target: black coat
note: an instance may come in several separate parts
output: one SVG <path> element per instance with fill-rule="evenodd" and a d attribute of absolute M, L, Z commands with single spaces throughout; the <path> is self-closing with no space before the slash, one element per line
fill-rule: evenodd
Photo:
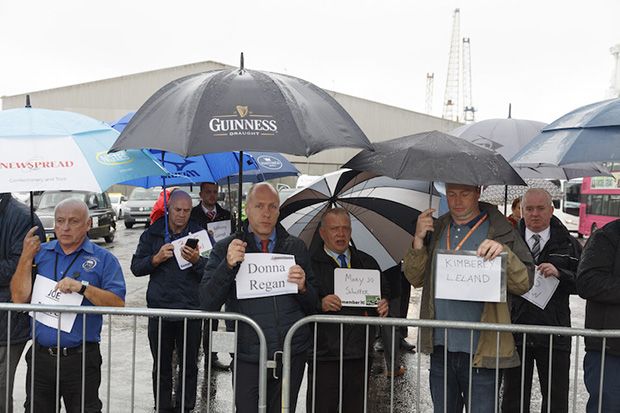
<path fill-rule="evenodd" d="M 268 349 L 268 358 L 273 359 L 275 352 L 282 350 L 285 337 L 290 328 L 294 323 L 308 315 L 316 313 L 318 301 L 316 280 L 310 262 L 310 255 L 304 242 L 298 238 L 290 235 L 279 223 L 276 227 L 276 240 L 274 253 L 290 254 L 295 256 L 296 263 L 302 267 L 305 273 L 307 290 L 305 294 L 290 294 L 268 297 L 245 299 L 237 299 L 235 278 L 239 267 L 231 269 L 226 265 L 226 256 L 229 245 L 236 236 L 232 235 L 216 243 L 210 255 L 200 286 L 200 297 L 202 309 L 206 311 L 219 311 L 222 305 L 226 303 L 226 311 L 243 314 L 251 318 L 260 326 L 266 337 Z M 237 341 L 238 357 L 243 361 L 257 363 L 259 359 L 259 341 L 254 329 L 245 323 L 240 322 Z M 292 341 L 292 356 L 306 352 L 310 345 L 310 328 L 306 325 L 297 331 Z M 253 235 L 248 230 L 247 220 L 244 224 L 243 241 L 247 243 L 246 252 L 260 252 Z M 227 331 L 234 331 L 234 323 L 227 322 Z"/>
<path fill-rule="evenodd" d="M 585 322 L 585 327 L 589 329 L 620 329 L 620 219 L 612 222 L 599 229 L 591 235 L 583 250 L 577 274 L 577 290 L 579 295 L 587 300 Z M 606 343 L 606 352 L 620 358 L 620 338 L 607 338 Z M 585 337 L 586 351 L 602 351 L 602 338 L 592 337 Z"/>
<path fill-rule="evenodd" d="M 536 266 L 542 263 L 552 263 L 560 273 L 559 284 L 544 310 L 519 296 L 513 297 L 511 312 L 511 320 L 513 324 L 545 325 L 571 327 L 571 316 L 569 304 L 570 294 L 576 294 L 576 272 L 582 248 L 579 242 L 573 237 L 562 223 L 553 215 L 550 224 L 550 238 L 540 253 Z M 527 346 L 542 347 L 549 348 L 549 336 L 544 334 L 527 334 Z M 555 335 L 553 341 L 553 347 L 561 350 L 570 351 L 571 347 L 571 337 Z M 523 218 L 517 226 L 517 230 L 525 241 L 525 224 Z M 522 345 L 523 341 L 521 333 L 515 333 L 515 345 Z"/>
<path fill-rule="evenodd" d="M 312 251 L 312 266 L 317 279 L 319 295 L 319 302 L 318 313 L 330 315 L 363 316 L 377 316 L 376 309 L 359 307 L 342 307 L 341 311 L 322 313 L 321 300 L 326 296 L 334 293 L 334 270 L 340 267 L 333 258 L 324 251 L 323 242 L 317 242 Z M 317 361 L 329 361 L 340 360 L 340 324 L 317 324 Z M 366 342 L 366 326 L 345 324 L 343 328 L 343 360 L 364 358 L 367 348 L 370 350 L 370 345 L 374 340 L 374 334 L 370 334 L 368 342 Z M 380 270 L 379 265 L 373 257 L 351 246 L 351 268 Z M 381 297 L 389 300 L 390 296 L 389 286 L 386 277 L 381 272 Z"/>
<path fill-rule="evenodd" d="M 231 220 L 231 232 L 234 233 L 235 232 L 236 224 L 235 220 L 231 219 L 231 213 L 227 210 L 222 208 L 219 204 L 215 203 L 216 210 L 216 214 L 213 220 L 209 221 L 205 213 L 202 208 L 201 203 L 200 203 L 192 209 L 190 217 L 196 221 L 203 229 L 207 229 L 207 224 L 210 222 L 218 222 L 227 220 Z"/>
<path fill-rule="evenodd" d="M 0 195 L 0 302 L 11 302 L 10 282 L 15 271 L 21 255 L 23 246 L 23 241 L 27 233 L 32 228 L 29 207 L 15 199 L 8 193 Z M 30 318 L 27 313 L 12 311 L 11 316 L 11 344 L 17 344 L 25 342 L 30 339 Z M 3 310 L 0 314 L 0 346 L 7 346 L 8 315 Z M 45 242 L 45 232 L 39 219 L 35 214 L 33 223 L 39 227 L 36 233 L 42 242 Z"/>
<path fill-rule="evenodd" d="M 198 288 L 205 266 L 207 259 L 201 256 L 198 262 L 185 270 L 180 269 L 174 256 L 155 267 L 152 264 L 152 259 L 159 251 L 165 242 L 165 217 L 161 217 L 142 233 L 135 253 L 132 258 L 131 271 L 136 276 L 150 275 L 147 291 L 147 307 L 152 308 L 163 308 L 200 310 L 200 304 Z M 183 231 L 179 234 L 177 239 L 203 229 L 193 220 L 189 219 L 188 223 Z"/>

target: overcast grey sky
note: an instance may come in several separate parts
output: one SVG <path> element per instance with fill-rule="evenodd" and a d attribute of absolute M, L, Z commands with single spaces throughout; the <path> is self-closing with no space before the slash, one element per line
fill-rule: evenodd
<path fill-rule="evenodd" d="M 446 77 L 453 10 L 458 6 L 461 11 L 461 37 L 471 37 L 473 97 L 477 120 L 507 116 L 508 104 L 512 102 L 512 117 L 550 122 L 574 108 L 604 99 L 613 69 L 610 47 L 620 42 L 620 0 L 504 1 L 495 0 L 445 1 L 386 0 L 382 1 L 350 0 L 259 0 L 212 1 L 208 0 L 110 0 L 106 1 L 62 0 L 0 0 L 1 55 L 0 76 L 0 96 L 29 92 L 207 60 L 238 65 L 240 51 L 245 53 L 246 68 L 285 73 L 306 79 L 323 88 L 421 112 L 425 111 L 426 73 L 435 72 L 433 115 L 441 116 Z"/>

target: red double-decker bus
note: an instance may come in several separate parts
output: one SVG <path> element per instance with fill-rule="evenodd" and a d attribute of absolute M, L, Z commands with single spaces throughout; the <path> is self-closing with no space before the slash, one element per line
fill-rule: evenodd
<path fill-rule="evenodd" d="M 606 224 L 616 219 L 620 218 L 620 163 L 609 163 L 605 165 L 612 173 L 614 177 L 597 177 L 583 178 L 581 190 L 581 199 L 579 215 L 579 233 L 583 235 L 589 235 Z"/>

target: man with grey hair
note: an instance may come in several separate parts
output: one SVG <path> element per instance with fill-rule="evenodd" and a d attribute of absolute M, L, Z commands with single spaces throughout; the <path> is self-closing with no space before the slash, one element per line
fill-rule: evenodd
<path fill-rule="evenodd" d="M 207 260 L 201 256 L 199 249 L 184 244 L 180 250 L 180 256 L 193 265 L 182 270 L 174 257 L 175 246 L 171 243 L 166 241 L 165 222 L 167 218 L 171 239 L 174 240 L 202 230 L 201 226 L 190 218 L 193 203 L 190 197 L 185 191 L 177 190 L 170 195 L 167 215 L 160 217 L 148 228 L 142 234 L 131 263 L 131 271 L 136 277 L 150 275 L 147 291 L 147 307 L 154 308 L 200 310 L 198 288 Z M 172 398 L 173 381 L 173 358 L 175 347 L 179 366 L 176 391 L 176 411 L 180 411 L 182 404 L 187 412 L 195 408 L 197 385 L 197 362 L 201 338 L 202 321 L 198 319 L 187 319 L 187 333 L 185 333 L 185 321 L 181 318 L 148 318 L 148 335 L 153 361 L 152 381 L 155 407 L 164 412 L 173 411 L 175 404 Z M 182 399 L 183 387 L 185 377 L 185 393 Z"/>
<path fill-rule="evenodd" d="M 71 198 L 62 201 L 56 207 L 54 215 L 54 229 L 58 239 L 42 244 L 36 233 L 37 227 L 30 229 L 23 242 L 23 251 L 11 283 L 12 302 L 21 303 L 30 303 L 33 289 L 32 264 L 38 265 L 38 275 L 56 282 L 54 290 L 67 294 L 79 294 L 84 296 L 81 306 L 124 306 L 126 288 L 121 266 L 112 253 L 93 243 L 86 236 L 91 224 L 88 208 L 80 199 Z M 101 379 L 101 357 L 99 346 L 102 323 L 102 315 L 85 315 L 87 321 L 83 323 L 84 314 L 78 314 L 69 333 L 61 331 L 58 339 L 58 330 L 37 321 L 33 343 L 26 355 L 28 366 L 26 387 L 27 391 L 26 411 L 30 411 L 30 402 L 36 412 L 55 412 L 60 401 L 56 397 L 56 386 L 59 385 L 59 395 L 63 400 L 67 412 L 80 412 L 83 396 L 84 412 L 101 412 L 102 403 L 97 395 Z M 82 363 L 86 363 L 85 376 L 82 378 Z M 60 367 L 58 384 L 56 367 L 58 362 Z M 34 375 L 34 386 L 29 385 Z M 85 390 L 82 395 L 82 383 Z M 36 364 L 36 371 L 31 370 Z"/>
<path fill-rule="evenodd" d="M 240 313 L 251 317 L 262 329 L 267 340 L 268 358 L 277 361 L 277 373 L 269 372 L 267 382 L 267 412 L 281 412 L 281 358 L 276 353 L 282 352 L 285 337 L 292 325 L 305 316 L 315 313 L 319 305 L 316 282 L 311 266 L 309 253 L 303 241 L 291 235 L 277 222 L 279 215 L 279 196 L 273 185 L 263 182 L 252 186 L 247 195 L 245 209 L 247 220 L 243 223 L 240 239 L 232 235 L 217 242 L 212 251 L 200 287 L 201 304 L 204 311 L 219 311 L 222 305 L 226 303 L 226 311 Z M 297 293 L 241 299 L 237 296 L 237 277 L 240 263 L 246 259 L 246 253 L 262 253 L 293 255 L 296 263 L 289 268 L 288 281 L 297 285 Z M 238 330 L 237 352 L 232 369 L 236 374 L 236 388 L 235 401 L 237 412 L 256 412 L 258 404 L 259 346 L 258 336 L 248 324 L 240 323 Z M 297 396 L 305 370 L 306 353 L 311 343 L 310 329 L 306 325 L 297 331 L 292 340 L 290 396 L 292 412 L 296 407 Z M 227 322 L 227 331 L 234 331 L 234 325 Z"/>
<path fill-rule="evenodd" d="M 513 298 L 511 313 L 511 319 L 514 324 L 527 324 L 571 327 L 569 302 L 570 294 L 576 294 L 576 273 L 582 248 L 578 241 L 573 237 L 559 219 L 553 216 L 552 196 L 545 190 L 540 188 L 532 188 L 525 193 L 521 201 L 522 218 L 517 225 L 516 229 L 528 245 L 533 256 L 537 272 L 543 277 L 553 277 L 560 281 L 548 303 L 542 308 L 519 296 Z M 515 344 L 522 361 L 522 366 L 506 370 L 504 374 L 504 390 L 502 412 L 529 412 L 534 363 L 536 365 L 542 396 L 542 411 L 546 412 L 549 400 L 551 401 L 551 412 L 568 412 L 569 375 L 571 342 L 571 336 L 553 336 L 553 347 L 552 358 L 549 354 L 550 338 L 548 334 L 527 334 L 524 350 L 523 334 L 515 333 Z M 548 394 L 548 380 L 551 368 L 551 394 Z M 521 390 L 522 370 L 525 372 L 523 394 Z"/>

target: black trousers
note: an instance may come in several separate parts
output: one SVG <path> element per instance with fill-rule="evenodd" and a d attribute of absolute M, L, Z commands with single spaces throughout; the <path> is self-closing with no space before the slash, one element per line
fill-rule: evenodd
<path fill-rule="evenodd" d="M 168 411 L 174 408 L 172 397 L 173 374 L 172 367 L 174 350 L 177 349 L 178 373 L 176 396 L 176 407 L 181 408 L 181 396 L 183 392 L 183 378 L 185 375 L 185 388 L 184 407 L 187 412 L 195 407 L 197 386 L 197 377 L 198 369 L 197 362 L 201 339 L 202 323 L 201 319 L 187 320 L 187 340 L 185 365 L 183 364 L 184 332 L 184 321 L 172 321 L 162 320 L 161 337 L 161 343 L 158 342 L 159 318 L 149 318 L 148 327 L 148 335 L 153 361 L 153 368 L 152 375 L 154 400 L 157 407 L 157 397 L 159 393 L 159 405 L 160 411 Z M 161 358 L 159 367 L 157 363 L 159 349 L 161 349 Z M 158 375 L 160 383 L 158 390 L 157 385 Z"/>
<path fill-rule="evenodd" d="M 234 359 L 230 369 L 233 371 L 233 384 L 235 379 L 234 375 L 236 370 L 236 392 L 235 396 L 236 410 L 239 413 L 253 413 L 258 412 L 258 378 L 259 368 L 258 363 L 251 363 Z M 267 413 L 280 413 L 282 409 L 282 368 L 281 359 L 278 358 L 276 373 L 277 379 L 273 377 L 273 369 L 268 369 L 267 374 Z M 291 408 L 289 412 L 294 413 L 297 402 L 298 394 L 305 370 L 306 354 L 300 355 L 292 355 L 291 361 L 290 404 Z"/>
<path fill-rule="evenodd" d="M 310 359 L 308 362 L 308 381 L 307 400 L 306 404 L 308 413 L 314 412 L 319 413 L 335 413 L 339 412 L 339 398 L 340 370 L 339 361 L 316 361 L 316 375 L 313 371 L 313 363 Z M 343 360 L 343 374 L 342 381 L 343 385 L 342 404 L 342 412 L 348 412 L 355 413 L 364 411 L 364 376 L 368 383 L 368 375 L 365 375 L 365 364 L 364 359 Z M 314 411 L 312 408 L 313 390 L 312 392 L 313 380 L 316 391 L 316 396 L 314 402 Z M 368 365 L 369 372 L 373 362 L 371 360 Z"/>
<path fill-rule="evenodd" d="M 504 370 L 504 388 L 502 406 L 502 413 L 519 413 L 523 399 L 523 412 L 528 413 L 530 409 L 531 390 L 533 379 L 534 364 L 536 364 L 542 396 L 542 412 L 547 413 L 548 397 L 548 377 L 550 365 L 552 370 L 551 385 L 551 412 L 558 413 L 568 412 L 570 352 L 554 349 L 551 364 L 549 360 L 549 349 L 540 347 L 526 347 L 525 360 L 523 356 L 522 346 L 517 346 L 517 350 L 522 361 L 522 366 Z M 525 368 L 523 397 L 521 397 L 521 380 L 522 368 Z"/>
<path fill-rule="evenodd" d="M 64 403 L 67 413 L 81 412 L 82 394 L 82 357 L 85 356 L 85 362 L 84 411 L 88 413 L 101 412 L 102 403 L 97 395 L 101 380 L 101 368 L 102 360 L 98 343 L 88 343 L 86 354 L 74 352 L 66 356 L 62 355 L 58 356 L 51 355 L 47 349 L 34 342 L 26 354 L 27 367 L 25 412 L 30 412 L 30 402 L 34 405 L 34 413 L 54 413 L 61 400 L 56 400 L 56 374 L 57 360 L 60 360 L 60 372 L 59 393 Z M 31 391 L 32 362 L 34 356 L 34 392 Z"/>

